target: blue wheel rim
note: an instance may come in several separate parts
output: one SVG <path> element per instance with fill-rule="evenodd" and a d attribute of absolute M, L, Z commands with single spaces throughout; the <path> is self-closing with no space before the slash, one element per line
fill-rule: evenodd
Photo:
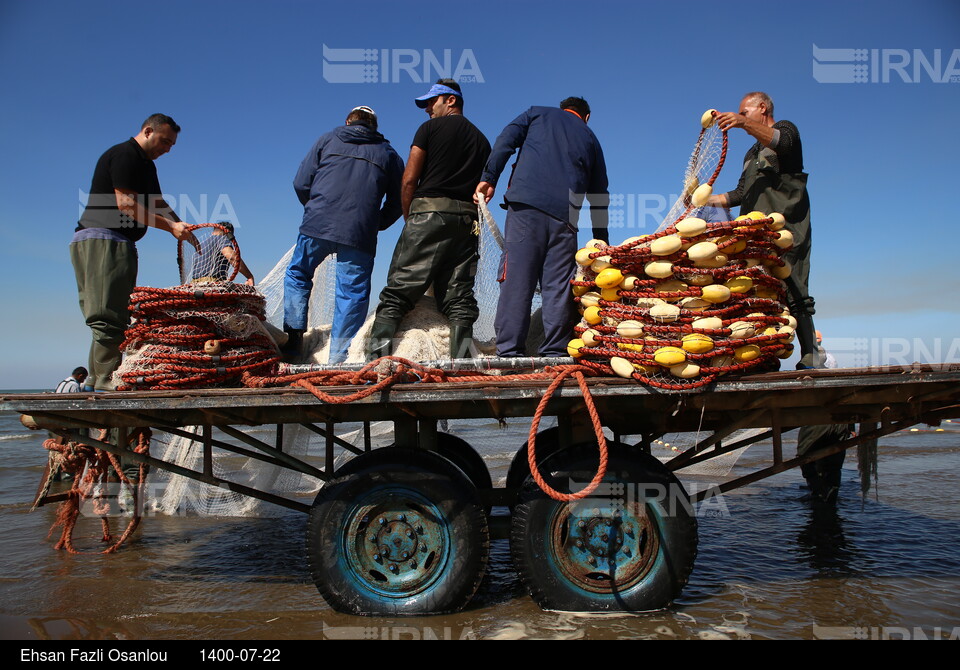
<path fill-rule="evenodd" d="M 376 596 L 385 600 L 406 599 L 428 591 L 443 579 L 453 551 L 451 531 L 445 514 L 431 501 L 415 490 L 403 486 L 389 485 L 370 490 L 344 515 L 339 534 L 341 545 L 340 560 L 345 563 L 345 572 L 355 583 Z"/>

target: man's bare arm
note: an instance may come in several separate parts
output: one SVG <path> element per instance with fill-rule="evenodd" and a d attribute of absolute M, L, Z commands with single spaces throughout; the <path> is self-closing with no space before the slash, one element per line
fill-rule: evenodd
<path fill-rule="evenodd" d="M 136 192 L 123 189 L 115 189 L 118 210 L 144 225 L 169 232 L 178 240 L 183 240 L 189 242 L 199 251 L 199 244 L 192 232 L 188 228 L 162 199 L 155 200 L 155 206 L 147 208 L 141 203 Z"/>
<path fill-rule="evenodd" d="M 722 130 L 728 130 L 731 128 L 742 128 L 749 134 L 759 141 L 768 148 L 774 137 L 774 128 L 759 122 L 748 119 L 744 116 L 733 112 L 724 112 L 717 115 L 717 122 Z"/>
<path fill-rule="evenodd" d="M 414 193 L 421 177 L 426 158 L 426 153 L 422 148 L 412 145 L 409 158 L 406 165 L 401 184 L 401 203 L 403 216 L 405 220 L 409 217 L 410 208 L 413 198 Z"/>

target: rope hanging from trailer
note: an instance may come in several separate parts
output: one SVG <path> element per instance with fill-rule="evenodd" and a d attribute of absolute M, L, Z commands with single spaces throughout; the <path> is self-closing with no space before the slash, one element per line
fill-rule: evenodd
<path fill-rule="evenodd" d="M 547 367 L 543 372 L 511 375 L 510 379 L 515 381 L 536 380 L 552 380 L 540 401 L 534 416 L 528 441 L 528 459 L 533 478 L 546 494 L 558 501 L 573 501 L 589 496 L 601 482 L 606 473 L 607 461 L 607 446 L 600 418 L 584 375 L 594 376 L 598 373 L 588 367 L 577 365 Z M 593 425 L 599 448 L 599 465 L 597 473 L 586 488 L 574 494 L 564 494 L 550 487 L 539 472 L 536 460 L 536 437 L 540 420 L 552 396 L 567 378 L 571 376 L 577 381 Z M 466 383 L 489 380 L 498 377 L 474 372 L 447 371 L 422 365 L 400 357 L 386 356 L 370 362 L 357 371 L 319 370 L 273 377 L 258 377 L 246 372 L 243 377 L 244 386 L 259 388 L 270 386 L 295 385 L 306 389 L 320 401 L 330 404 L 347 404 L 361 400 L 396 384 L 409 383 Z M 334 395 L 322 388 L 342 385 L 363 386 L 360 390 L 348 395 Z"/>
<path fill-rule="evenodd" d="M 53 548 L 73 554 L 102 553 L 107 554 L 116 552 L 130 537 L 139 525 L 142 517 L 141 507 L 146 479 L 146 466 L 140 463 L 136 484 L 127 477 L 117 456 L 82 442 L 60 440 L 52 438 L 44 441 L 44 447 L 53 453 L 56 466 L 49 469 L 51 474 L 58 469 L 73 476 L 73 485 L 67 493 L 67 499 L 60 504 L 54 524 L 49 531 L 51 535 L 57 527 L 61 528 L 60 536 Z M 82 509 L 87 506 L 100 518 L 101 530 L 100 542 L 112 543 L 100 552 L 80 551 L 73 540 Z M 128 437 L 127 449 L 135 453 L 148 455 L 151 434 L 150 429 L 132 430 Z M 110 516 L 118 516 L 130 512 L 131 518 L 118 538 L 111 531 Z M 122 509 L 121 497 L 124 491 L 129 492 L 130 498 L 127 504 L 133 509 Z M 105 440 L 108 431 L 102 429 L 99 440 Z"/>

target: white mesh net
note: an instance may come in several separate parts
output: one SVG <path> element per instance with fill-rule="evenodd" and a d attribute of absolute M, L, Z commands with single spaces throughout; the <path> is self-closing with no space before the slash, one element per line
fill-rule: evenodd
<path fill-rule="evenodd" d="M 702 184 L 713 185 L 725 154 L 724 137 L 718 126 L 715 123 L 701 133 L 685 167 L 680 195 L 669 210 L 657 232 L 676 223 L 686 216 L 702 218 L 707 221 L 725 221 L 731 218 L 727 209 L 706 206 L 696 207 L 691 203 L 691 195 Z"/>
<path fill-rule="evenodd" d="M 226 223 L 208 223 L 189 227 L 198 243 L 197 249 L 190 244 L 179 243 L 178 248 L 181 285 L 193 282 L 222 281 L 233 281 L 238 272 L 240 260 L 240 250 L 233 233 L 233 225 Z"/>

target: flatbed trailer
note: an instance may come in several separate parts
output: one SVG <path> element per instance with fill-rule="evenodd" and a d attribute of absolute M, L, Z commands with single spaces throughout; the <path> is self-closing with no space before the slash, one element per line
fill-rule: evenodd
<path fill-rule="evenodd" d="M 0 396 L 0 409 L 18 411 L 38 427 L 134 461 L 309 514 L 307 545 L 311 574 L 321 594 L 336 610 L 357 614 L 414 615 L 462 609 L 474 594 L 485 572 L 490 537 L 510 537 L 514 564 L 533 598 L 546 610 L 641 611 L 662 608 L 679 594 L 693 567 L 697 545 L 696 515 L 690 504 L 726 492 L 906 428 L 960 417 L 960 365 L 916 365 L 862 369 L 783 371 L 720 380 L 703 390 L 667 392 L 616 377 L 587 377 L 586 382 L 603 426 L 612 431 L 606 475 L 599 489 L 582 500 L 556 500 L 543 493 L 531 474 L 526 444 L 519 445 L 503 487 L 494 487 L 482 458 L 464 440 L 437 430 L 441 420 L 533 417 L 549 382 L 502 375 L 474 382 L 397 384 L 373 395 L 345 404 L 323 403 L 304 388 L 224 389 Z M 569 495 L 583 488 L 599 468 L 597 440 L 580 387 L 569 378 L 553 394 L 543 415 L 557 417 L 557 426 L 539 433 L 535 451 L 537 468 L 550 487 Z M 306 474 L 325 482 L 312 505 L 218 477 L 211 466 L 213 449 L 226 450 Z M 769 458 L 760 467 L 688 496 L 680 482 L 684 469 L 766 439 L 770 442 Z M 199 425 L 204 464 L 198 471 L 123 448 L 130 430 L 145 428 L 198 439 L 185 428 Z M 786 457 L 782 445 L 782 433 L 804 426 L 859 424 L 857 431 L 805 456 Z M 283 452 L 284 426 L 299 425 L 326 438 L 322 468 Z M 650 455 L 650 443 L 666 433 L 694 433 L 700 439 L 664 464 Z M 368 428 L 373 421 L 393 421 L 395 443 L 389 448 L 372 449 Z M 337 424 L 362 422 L 367 429 L 363 446 L 354 446 L 335 436 Z M 259 440 L 236 427 L 274 425 L 273 441 Z M 349 396 L 363 387 L 324 387 L 331 396 Z M 103 441 L 87 437 L 89 428 L 114 428 Z M 744 440 L 726 441 L 740 429 L 760 429 Z M 339 451 L 352 451 L 356 457 L 337 468 Z"/>

